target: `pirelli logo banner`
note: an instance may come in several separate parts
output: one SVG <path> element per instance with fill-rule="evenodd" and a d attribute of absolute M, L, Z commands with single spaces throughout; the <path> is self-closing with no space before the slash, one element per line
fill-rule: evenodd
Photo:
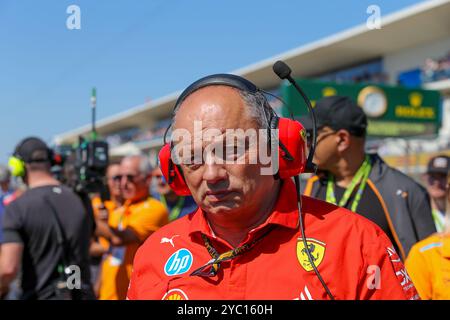
<path fill-rule="evenodd" d="M 352 98 L 362 107 L 369 119 L 368 136 L 411 136 L 436 134 L 441 126 L 441 97 L 439 91 L 406 88 L 402 87 L 373 84 L 339 84 L 314 80 L 296 79 L 311 100 L 314 107 L 317 100 L 327 96 L 342 95 Z M 306 116 L 307 112 L 306 106 L 293 87 L 289 84 L 283 84 L 281 90 L 283 98 L 293 110 L 295 116 Z M 282 116 L 289 116 L 287 108 L 282 107 Z"/>

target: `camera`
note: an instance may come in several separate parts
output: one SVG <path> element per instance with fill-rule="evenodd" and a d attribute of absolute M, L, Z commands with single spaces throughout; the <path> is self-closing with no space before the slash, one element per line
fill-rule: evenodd
<path fill-rule="evenodd" d="M 104 180 L 109 163 L 108 148 L 108 143 L 104 141 L 89 141 L 80 136 L 78 146 L 75 150 L 75 161 L 76 180 L 74 189 L 77 193 L 82 192 L 88 193 L 99 192 L 101 193 L 104 189 Z"/>
<path fill-rule="evenodd" d="M 109 147 L 107 142 L 99 140 L 89 141 L 83 137 L 79 137 L 79 144 L 75 147 L 60 147 L 56 150 L 62 159 L 58 165 L 52 167 L 52 172 L 55 178 L 72 189 L 78 194 L 86 194 L 97 193 L 102 195 L 106 193 L 105 179 L 106 171 L 109 164 L 109 158 L 108 153 Z"/>

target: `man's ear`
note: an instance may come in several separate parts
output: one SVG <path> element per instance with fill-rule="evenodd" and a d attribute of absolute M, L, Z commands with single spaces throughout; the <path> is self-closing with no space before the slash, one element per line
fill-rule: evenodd
<path fill-rule="evenodd" d="M 342 152 L 348 149 L 350 145 L 351 141 L 351 137 L 350 133 L 346 130 L 340 129 L 342 130 L 338 130 L 336 134 L 337 144 L 337 150 L 340 152 Z"/>

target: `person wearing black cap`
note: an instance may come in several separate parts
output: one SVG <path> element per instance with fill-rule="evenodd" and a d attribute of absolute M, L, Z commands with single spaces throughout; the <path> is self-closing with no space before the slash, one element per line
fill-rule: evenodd
<path fill-rule="evenodd" d="M 427 166 L 427 170 L 424 179 L 427 189 L 431 199 L 432 211 L 433 218 L 438 232 L 442 232 L 444 230 L 445 220 L 446 196 L 446 186 L 447 176 L 450 170 L 450 158 L 446 155 L 439 155 L 430 159 Z"/>
<path fill-rule="evenodd" d="M 367 127 L 367 117 L 361 108 L 349 98 L 342 96 L 331 96 L 319 100 L 314 109 L 318 127 L 317 146 L 314 156 L 314 161 L 317 165 L 319 170 L 317 175 L 309 179 L 303 193 L 349 209 L 362 215 L 380 226 L 392 241 L 397 252 L 405 259 L 412 245 L 436 231 L 432 217 L 429 197 L 425 189 L 413 180 L 399 171 L 390 167 L 376 154 L 365 154 L 365 142 Z M 304 118 L 300 120 L 308 130 L 312 129 L 311 119 Z"/>
<path fill-rule="evenodd" d="M 21 141 L 17 146 L 14 153 L 9 162 L 12 174 L 21 178 L 28 188 L 26 192 L 6 207 L 3 219 L 3 237 L 2 250 L 0 258 L 0 297 L 7 293 L 9 284 L 16 276 L 20 267 L 22 271 L 21 285 L 22 289 L 22 299 L 88 299 L 94 297 L 90 284 L 89 261 L 89 251 L 90 238 L 93 231 L 93 225 L 80 198 L 69 189 L 54 179 L 50 171 L 53 156 L 52 152 L 41 139 L 33 137 L 29 137 Z"/>

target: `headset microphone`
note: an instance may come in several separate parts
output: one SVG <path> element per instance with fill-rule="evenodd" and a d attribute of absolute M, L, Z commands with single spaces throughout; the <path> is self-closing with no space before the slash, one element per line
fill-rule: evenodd
<path fill-rule="evenodd" d="M 301 95 L 307 106 L 310 114 L 311 114 L 313 127 L 311 148 L 310 148 L 304 172 L 315 173 L 317 168 L 312 159 L 315 151 L 316 143 L 316 119 L 309 99 L 293 78 L 291 76 L 291 70 L 289 66 L 282 61 L 277 61 L 273 66 L 273 71 L 280 79 L 289 81 Z M 297 202 L 299 214 L 299 227 L 303 243 L 307 253 L 308 259 L 315 273 L 330 299 L 334 301 L 334 297 L 319 272 L 310 251 L 308 249 L 302 215 L 302 208 L 300 186 L 300 180 L 297 174 L 294 178 L 296 187 L 297 197 Z"/>
<path fill-rule="evenodd" d="M 291 70 L 289 66 L 284 62 L 279 60 L 273 66 L 273 70 L 276 75 L 281 79 L 289 81 L 299 93 L 302 97 L 306 104 L 309 112 L 312 118 L 312 140 L 311 145 L 307 159 L 306 164 L 305 173 L 316 173 L 317 167 L 313 162 L 313 156 L 315 151 L 316 145 L 316 134 L 317 130 L 316 125 L 316 118 L 311 104 L 309 99 L 293 78 L 291 76 Z"/>
<path fill-rule="evenodd" d="M 278 76 L 279 77 L 284 80 L 290 77 L 291 71 L 290 67 L 285 63 L 282 61 L 278 60 L 273 66 L 273 70 Z"/>

